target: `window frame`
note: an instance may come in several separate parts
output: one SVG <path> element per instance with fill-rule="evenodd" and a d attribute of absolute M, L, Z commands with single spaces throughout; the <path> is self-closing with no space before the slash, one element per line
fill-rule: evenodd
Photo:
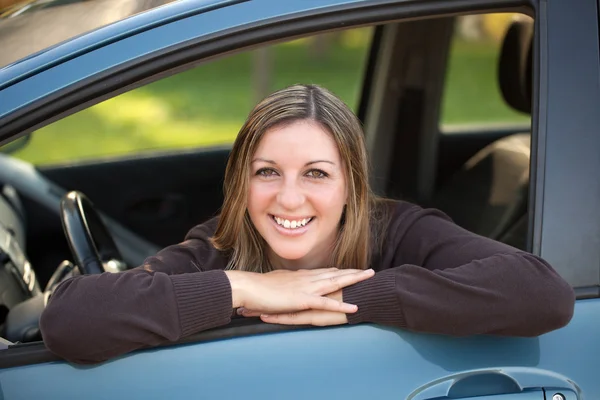
<path fill-rule="evenodd" d="M 532 244 L 532 252 L 545 258 L 574 287 L 578 299 L 600 297 L 600 211 L 600 182 L 597 178 L 600 162 L 597 151 L 600 146 L 600 135 L 595 134 L 600 122 L 597 106 L 600 102 L 600 88 L 590 82 L 597 82 L 600 71 L 599 58 L 598 16 L 596 1 L 586 0 L 574 8 L 569 7 L 568 2 L 557 2 L 550 6 L 545 2 L 540 2 L 537 12 L 534 36 L 534 63 L 533 102 L 532 137 L 532 167 L 530 195 L 530 229 L 529 239 Z"/>

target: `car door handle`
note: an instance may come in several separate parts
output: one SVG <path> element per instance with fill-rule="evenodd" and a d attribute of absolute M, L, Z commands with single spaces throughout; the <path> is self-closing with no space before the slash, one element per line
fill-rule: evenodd
<path fill-rule="evenodd" d="M 431 399 L 434 400 L 447 400 L 445 399 L 454 400 L 547 400 L 560 400 L 557 398 L 549 397 L 545 397 L 545 394 L 543 390 L 535 390 L 537 391 L 519 393 L 517 394 L 511 394 L 483 396 L 470 397 L 450 398 L 445 397 L 441 398 Z M 562 400 L 566 397 L 561 397 Z"/>
<path fill-rule="evenodd" d="M 562 375 L 549 371 L 532 368 L 510 367 L 502 368 L 473 370 L 447 376 L 425 384 L 416 389 L 408 396 L 406 400 L 464 400 L 468 399 L 489 400 L 580 400 L 580 395 L 575 383 Z"/>

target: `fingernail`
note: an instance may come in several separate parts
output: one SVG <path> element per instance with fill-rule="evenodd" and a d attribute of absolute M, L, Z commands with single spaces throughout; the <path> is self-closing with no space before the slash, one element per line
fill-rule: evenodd
<path fill-rule="evenodd" d="M 261 317 L 268 318 L 271 316 L 266 314 L 261 314 Z"/>
<path fill-rule="evenodd" d="M 242 315 L 244 310 L 244 309 L 240 307 L 239 309 L 238 307 L 236 311 L 237 315 Z"/>
<path fill-rule="evenodd" d="M 371 268 L 372 269 L 368 269 L 364 271 L 366 273 L 370 273 L 375 271 Z"/>

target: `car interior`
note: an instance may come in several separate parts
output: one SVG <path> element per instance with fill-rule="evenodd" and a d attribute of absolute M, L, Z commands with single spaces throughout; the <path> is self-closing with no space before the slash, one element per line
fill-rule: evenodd
<path fill-rule="evenodd" d="M 3 267 L 0 271 L 0 336 L 12 343 L 41 341 L 38 318 L 54 287 L 64 279 L 79 272 L 77 266 L 85 263 L 85 251 L 96 247 L 99 254 L 90 256 L 101 263 L 84 268 L 84 272 L 121 271 L 137 265 L 164 246 L 180 241 L 192 226 L 218 213 L 222 198 L 223 173 L 229 150 L 228 145 L 197 150 L 165 152 L 155 156 L 124 158 L 93 162 L 37 167 L 6 154 L 0 155 L 0 237 Z M 437 157 L 431 161 L 434 169 L 433 189 L 426 196 L 408 185 L 397 191 L 390 185 L 382 191 L 388 196 L 408 199 L 444 211 L 458 224 L 474 232 L 523 249 L 528 247 L 528 211 L 531 135 L 529 131 L 500 130 L 491 132 L 438 135 L 434 138 Z M 519 112 L 531 115 L 532 50 L 533 23 L 530 19 L 516 19 L 511 23 L 502 43 L 497 69 L 497 78 L 505 103 Z M 77 232 L 86 219 L 92 232 Z M 440 20 L 414 22 L 418 24 L 450 22 Z M 397 164 L 390 162 L 388 168 L 396 168 Z M 393 179 L 396 173 L 390 173 L 387 179 Z M 141 182 L 143 189 L 136 188 Z"/>
<path fill-rule="evenodd" d="M 443 182 L 432 198 L 431 205 L 444 211 L 458 224 L 471 231 L 511 245 L 521 249 L 526 249 L 527 233 L 527 214 L 529 191 L 529 176 L 531 145 L 531 132 L 514 133 L 496 140 L 487 145 L 472 156 L 455 172 Z M 511 23 L 506 33 L 499 58 L 498 73 L 499 86 L 506 102 L 513 108 L 524 113 L 531 114 L 532 44 L 533 32 L 533 23 L 529 20 L 516 20 Z"/>

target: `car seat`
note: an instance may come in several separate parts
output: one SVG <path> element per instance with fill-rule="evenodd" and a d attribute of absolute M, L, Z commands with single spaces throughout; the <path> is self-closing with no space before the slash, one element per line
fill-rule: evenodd
<path fill-rule="evenodd" d="M 459 225 L 475 233 L 498 240 L 510 239 L 511 245 L 522 248 L 525 246 L 527 204 L 528 200 L 531 132 L 510 135 L 495 141 L 479 151 L 473 156 L 454 174 L 449 178 L 435 194 L 432 200 L 433 206 L 444 211 Z M 526 19 L 517 19 L 511 23 L 504 38 L 498 64 L 498 76 L 500 89 L 505 100 L 512 108 L 527 114 L 531 114 L 532 51 L 533 21 Z"/>

